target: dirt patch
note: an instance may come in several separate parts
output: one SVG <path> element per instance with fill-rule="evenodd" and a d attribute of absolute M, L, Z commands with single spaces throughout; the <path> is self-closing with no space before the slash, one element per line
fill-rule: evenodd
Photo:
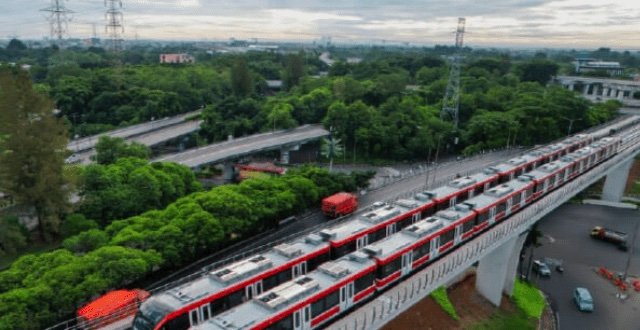
<path fill-rule="evenodd" d="M 448 289 L 448 296 L 461 319 L 457 321 L 450 316 L 430 297 L 424 299 L 390 322 L 383 328 L 384 330 L 415 329 L 466 329 L 475 324 L 487 319 L 498 309 L 478 293 L 475 288 L 475 275 L 470 275 L 462 281 Z M 515 312 L 517 307 L 507 297 L 503 297 L 500 310 L 508 313 Z"/>

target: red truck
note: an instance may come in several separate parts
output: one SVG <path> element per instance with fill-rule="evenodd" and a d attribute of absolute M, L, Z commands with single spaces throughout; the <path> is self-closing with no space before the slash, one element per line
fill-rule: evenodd
<path fill-rule="evenodd" d="M 595 226 L 591 232 L 591 237 L 610 242 L 616 245 L 620 250 L 627 251 L 626 239 L 627 241 L 627 234 L 622 232 L 616 231 L 599 226 Z"/>
<path fill-rule="evenodd" d="M 322 201 L 322 210 L 324 214 L 330 217 L 334 218 L 349 214 L 355 211 L 358 206 L 358 202 L 357 197 L 353 194 L 344 192 L 340 192 L 325 198 Z"/>

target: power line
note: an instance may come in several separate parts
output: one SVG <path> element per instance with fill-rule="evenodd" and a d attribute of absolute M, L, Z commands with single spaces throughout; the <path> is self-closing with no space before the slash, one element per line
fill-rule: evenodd
<path fill-rule="evenodd" d="M 75 12 L 65 7 L 63 3 L 64 0 L 51 0 L 51 6 L 40 10 L 41 11 L 49 12 L 50 14 L 47 20 L 49 21 L 51 38 L 56 39 L 60 42 L 62 40 L 63 36 L 68 35 L 68 21 L 71 19 L 66 16 Z"/>
<path fill-rule="evenodd" d="M 460 97 L 460 74 L 461 50 L 463 46 L 463 35 L 464 37 L 466 18 L 459 18 L 456 32 L 454 53 L 452 57 L 450 73 L 442 106 L 441 115 L 441 119 L 450 119 L 453 123 L 456 129 L 458 125 L 459 95 Z"/>
<path fill-rule="evenodd" d="M 118 51 L 122 50 L 123 46 L 123 40 L 121 37 L 121 33 L 124 33 L 123 17 L 122 8 L 122 0 L 105 0 L 105 6 L 107 7 L 106 16 L 107 23 L 105 27 L 105 31 L 108 35 L 110 39 L 110 47 L 112 51 Z"/>

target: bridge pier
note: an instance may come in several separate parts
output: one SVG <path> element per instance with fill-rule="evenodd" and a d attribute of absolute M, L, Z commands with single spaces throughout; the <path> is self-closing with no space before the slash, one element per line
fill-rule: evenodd
<path fill-rule="evenodd" d="M 503 291 L 510 295 L 512 294 L 515 281 L 519 257 L 526 235 L 515 236 L 507 241 L 502 245 L 481 259 L 476 274 L 476 288 L 478 292 L 496 306 L 500 305 Z"/>
<path fill-rule="evenodd" d="M 619 202 L 621 201 L 628 178 L 629 172 L 634 160 L 631 159 L 623 163 L 622 163 L 611 171 L 606 177 L 602 195 L 601 199 L 606 201 L 615 202 Z"/>
<path fill-rule="evenodd" d="M 224 164 L 223 174 L 223 178 L 225 182 L 229 182 L 233 181 L 235 173 L 234 164 L 233 162 L 227 161 Z"/>
<path fill-rule="evenodd" d="M 298 143 L 297 145 L 291 146 L 285 146 L 281 147 L 280 151 L 281 153 L 280 163 L 283 164 L 289 164 L 290 158 L 290 151 L 295 151 L 300 149 L 300 145 Z"/>

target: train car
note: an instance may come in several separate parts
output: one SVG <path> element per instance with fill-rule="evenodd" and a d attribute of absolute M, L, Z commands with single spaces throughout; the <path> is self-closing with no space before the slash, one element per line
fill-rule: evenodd
<path fill-rule="evenodd" d="M 430 191 L 422 192 L 435 202 L 437 211 L 442 210 L 454 206 L 454 205 L 470 198 L 497 184 L 499 178 L 497 174 L 488 171 L 454 179 L 445 185 Z"/>
<path fill-rule="evenodd" d="M 465 202 L 476 214 L 475 231 L 479 232 L 510 215 L 530 203 L 533 199 L 533 194 L 534 184 L 529 178 L 521 176 L 516 179 L 493 188 L 480 195 Z"/>
<path fill-rule="evenodd" d="M 177 330 L 186 329 L 248 300 L 270 289 L 313 270 L 330 258 L 330 251 L 329 244 L 316 234 L 312 234 L 293 242 L 281 244 L 266 252 L 209 272 L 197 279 L 158 294 L 154 294 L 142 304 L 132 327 L 137 330 L 150 330 L 154 329 Z"/>
<path fill-rule="evenodd" d="M 462 204 L 437 213 L 404 229 L 399 233 L 378 242 L 368 245 L 361 251 L 371 256 L 376 262 L 377 267 L 376 276 L 376 288 L 383 289 L 409 274 L 415 269 L 444 253 L 473 235 L 475 218 L 475 213 Z"/>
<path fill-rule="evenodd" d="M 316 270 L 264 293 L 249 302 L 214 317 L 194 329 L 210 329 L 222 330 L 235 329 L 288 329 L 303 330 L 315 328 L 321 326 L 358 303 L 362 302 L 375 293 L 374 275 L 376 267 L 374 262 L 365 254 L 361 252 L 354 252 L 337 260 L 325 263 Z"/>

